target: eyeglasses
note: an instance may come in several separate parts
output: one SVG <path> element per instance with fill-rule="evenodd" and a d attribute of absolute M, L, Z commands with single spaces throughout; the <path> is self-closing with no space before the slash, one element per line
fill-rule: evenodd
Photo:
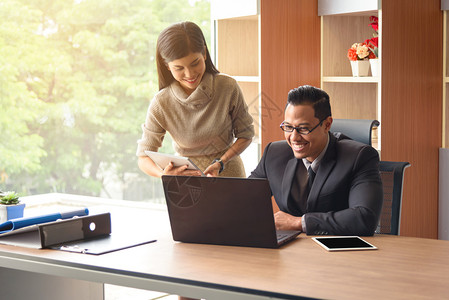
<path fill-rule="evenodd" d="M 285 132 L 293 132 L 295 129 L 297 133 L 303 135 L 307 135 L 311 133 L 313 131 L 319 126 L 321 125 L 324 120 L 326 120 L 327 116 L 326 118 L 321 120 L 316 126 L 311 129 L 310 129 L 307 127 L 296 127 L 289 125 L 284 124 L 284 122 L 283 121 L 280 125 L 280 128 Z"/>

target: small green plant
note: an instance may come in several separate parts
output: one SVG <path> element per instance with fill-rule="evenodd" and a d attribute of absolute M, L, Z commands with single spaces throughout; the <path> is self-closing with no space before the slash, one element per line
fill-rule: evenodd
<path fill-rule="evenodd" d="M 15 192 L 14 191 L 2 192 L 0 190 L 0 204 L 3 205 L 10 205 L 17 204 L 20 202 L 19 197 L 19 195 Z"/>

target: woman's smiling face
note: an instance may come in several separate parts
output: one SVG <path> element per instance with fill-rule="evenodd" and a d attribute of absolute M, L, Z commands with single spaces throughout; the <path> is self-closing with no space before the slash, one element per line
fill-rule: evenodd
<path fill-rule="evenodd" d="M 172 74 L 176 81 L 180 83 L 185 92 L 189 95 L 197 88 L 201 81 L 203 76 L 206 69 L 205 61 L 206 55 L 199 52 L 193 53 L 191 52 L 190 54 L 182 58 L 174 60 L 168 63 L 167 67 Z"/>

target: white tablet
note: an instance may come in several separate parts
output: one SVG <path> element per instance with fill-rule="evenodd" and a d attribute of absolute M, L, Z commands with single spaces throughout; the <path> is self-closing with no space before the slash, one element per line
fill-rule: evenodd
<path fill-rule="evenodd" d="M 187 165 L 188 167 L 187 169 L 195 170 L 199 170 L 204 177 L 204 174 L 190 159 L 186 157 L 169 154 L 156 152 L 152 151 L 145 151 L 145 155 L 146 153 L 157 165 L 163 169 L 171 162 L 172 162 L 175 167 L 184 166 L 182 165 Z"/>
<path fill-rule="evenodd" d="M 321 246 L 328 251 L 337 251 L 358 250 L 375 250 L 379 248 L 367 242 L 361 238 L 357 236 L 328 236 L 324 237 L 317 237 L 311 238 Z"/>

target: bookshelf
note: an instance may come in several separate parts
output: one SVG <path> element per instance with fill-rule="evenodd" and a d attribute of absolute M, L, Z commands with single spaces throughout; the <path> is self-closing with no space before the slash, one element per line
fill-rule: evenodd
<path fill-rule="evenodd" d="M 447 103 L 448 71 L 443 71 L 443 67 L 448 69 L 447 60 L 442 64 L 443 51 L 443 28 L 447 31 L 447 23 L 443 24 L 443 14 L 440 9 L 440 1 L 397 0 L 393 1 L 369 0 L 362 1 L 350 0 L 318 0 L 318 10 L 321 17 L 321 84 L 334 100 L 333 109 L 336 118 L 375 118 L 380 121 L 380 126 L 377 130 L 378 144 L 382 160 L 391 161 L 406 161 L 411 163 L 411 168 L 406 170 L 402 204 L 401 235 L 436 238 L 438 231 L 438 150 L 442 143 L 448 143 L 448 128 L 441 111 L 447 115 L 448 111 Z M 371 36 L 372 30 L 369 26 L 369 15 L 376 15 L 379 19 L 379 41 L 380 73 L 377 78 L 351 79 L 349 64 L 345 53 L 352 43 L 363 41 Z M 447 40 L 444 45 L 447 49 Z"/>
<path fill-rule="evenodd" d="M 370 70 L 369 76 L 363 77 L 352 77 L 350 63 L 346 53 L 353 43 L 362 42 L 373 36 L 374 30 L 369 26 L 370 22 L 369 17 L 374 16 L 379 17 L 379 54 L 381 54 L 381 19 L 377 1 L 354 2 L 354 4 L 346 7 L 337 4 L 343 1 L 318 1 L 318 12 L 321 16 L 321 87 L 329 93 L 334 118 L 343 119 L 375 119 L 381 121 L 381 71 L 378 76 L 373 77 Z M 377 128 L 373 128 L 373 146 L 380 150 L 381 148 L 380 132 Z M 379 64 L 381 67 L 381 55 L 379 55 Z"/>
<path fill-rule="evenodd" d="M 233 77 L 238 83 L 242 91 L 245 100 L 248 106 L 249 112 L 254 121 L 255 136 L 250 146 L 243 152 L 241 156 L 244 162 L 247 175 L 257 166 L 261 153 L 261 132 L 262 128 L 261 124 L 260 69 L 260 36 L 259 32 L 260 24 L 260 4 L 259 0 L 231 0 L 227 1 L 215 0 L 211 0 L 211 16 L 213 23 L 214 42 L 212 46 L 213 50 L 214 61 L 219 71 Z"/>
<path fill-rule="evenodd" d="M 259 14 L 257 1 L 245 1 L 253 3 L 253 10 L 245 9 L 238 15 L 235 9 L 226 14 L 221 8 L 219 15 L 213 16 L 215 26 L 215 63 L 220 72 L 230 75 L 237 81 L 243 93 L 250 112 L 255 122 L 255 137 L 254 142 L 260 145 L 260 126 L 256 125 L 260 123 L 260 77 L 259 66 L 260 62 L 259 49 Z M 213 12 L 219 10 L 221 4 L 217 4 L 218 1 L 212 2 L 213 8 Z M 241 15 L 243 14 L 252 14 L 250 15 Z M 228 10 L 230 6 L 226 6 Z"/>

